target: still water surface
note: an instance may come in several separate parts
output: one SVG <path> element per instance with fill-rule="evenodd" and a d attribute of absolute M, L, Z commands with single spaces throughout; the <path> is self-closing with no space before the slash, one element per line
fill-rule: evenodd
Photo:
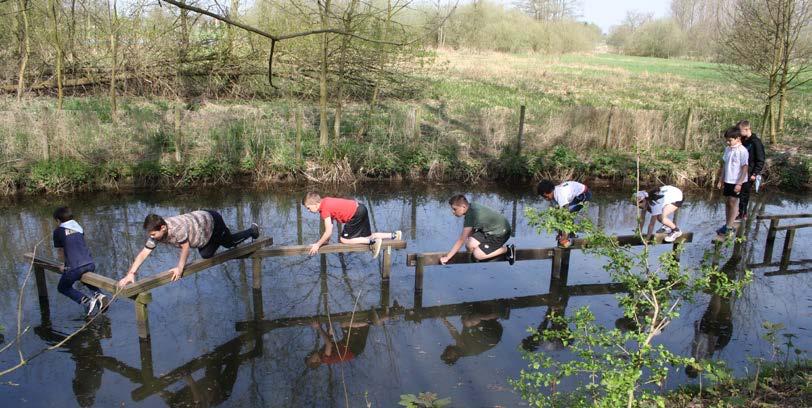
<path fill-rule="evenodd" d="M 550 261 L 427 267 L 421 308 L 415 308 L 414 269 L 405 265 L 406 253 L 446 251 L 458 235 L 463 221 L 452 216 L 445 200 L 459 191 L 505 214 L 514 224 L 516 247 L 550 247 L 554 238 L 531 230 L 523 216 L 525 207 L 546 207 L 527 187 L 460 191 L 457 186 L 370 184 L 334 193 L 357 198 L 369 207 L 374 230 L 403 230 L 409 249 L 394 252 L 391 280 L 382 283 L 377 262 L 364 253 L 307 257 L 267 258 L 263 263 L 263 291 L 252 291 L 250 260 L 232 261 L 154 291 L 150 311 L 151 341 L 138 340 L 132 303 L 118 300 L 107 314 L 58 350 L 44 353 L 19 370 L 1 379 L 0 406 L 274 406 L 396 406 L 401 394 L 433 391 L 462 407 L 517 406 L 522 402 L 506 381 L 525 367 L 519 349 L 542 350 L 567 359 L 567 351 L 554 344 L 535 343 L 527 335 L 527 327 L 549 327 L 549 313 L 569 313 L 588 305 L 602 324 L 614 327 L 622 316 L 600 261 L 573 251 L 567 282 L 550 282 Z M 170 215 L 202 208 L 219 209 L 230 226 L 242 228 L 257 220 L 276 246 L 314 242 L 319 235 L 318 218 L 298 205 L 304 190 L 217 190 L 176 193 L 97 194 L 56 198 L 32 198 L 0 204 L 0 294 L 0 320 L 7 344 L 16 330 L 17 293 L 28 268 L 21 255 L 42 240 L 38 252 L 52 256 L 50 211 L 63 202 L 70 204 L 83 227 L 99 273 L 118 279 L 144 244 L 141 222 L 148 212 Z M 682 318 L 674 322 L 658 340 L 677 352 L 723 360 L 739 375 L 748 374 L 748 356 L 771 357 L 771 346 L 762 339 L 762 321 L 783 322 L 800 349 L 812 350 L 810 273 L 773 274 L 775 267 L 754 269 L 755 279 L 738 299 L 702 296 L 682 309 Z M 56 291 L 57 276 L 49 272 L 50 320 L 40 315 L 33 278 L 26 284 L 22 327 L 32 327 L 22 340 L 23 355 L 31 355 L 59 341 L 82 325 L 80 308 Z M 683 230 L 696 233 L 681 259 L 684 265 L 697 265 L 725 214 L 721 198 L 706 191 L 689 191 L 678 221 Z M 620 192 L 598 189 L 588 215 L 614 234 L 631 234 L 636 212 Z M 757 196 L 753 205 L 766 213 L 810 213 L 812 203 L 807 196 L 774 192 Z M 758 263 L 763 259 L 766 225 L 752 221 L 742 263 Z M 142 276 L 171 268 L 177 260 L 177 250 L 160 246 L 141 269 Z M 812 259 L 812 229 L 798 230 L 792 260 Z M 343 358 L 316 358 L 330 333 L 341 345 Z M 672 372 L 668 387 L 692 381 L 680 368 Z M 0 355 L 2 369 L 18 362 L 14 348 Z M 773 262 L 779 259 L 784 233 L 779 233 Z M 661 245 L 652 256 L 670 248 Z"/>

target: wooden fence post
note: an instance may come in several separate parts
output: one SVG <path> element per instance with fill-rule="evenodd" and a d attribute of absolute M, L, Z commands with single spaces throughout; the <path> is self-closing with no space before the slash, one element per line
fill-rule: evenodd
<path fill-rule="evenodd" d="M 776 234 L 776 229 L 778 225 L 779 220 L 775 218 L 771 218 L 765 246 L 765 250 L 763 258 L 763 263 L 770 263 L 772 259 L 772 256 Z"/>
<path fill-rule="evenodd" d="M 382 279 L 389 279 L 390 277 L 392 260 L 391 253 L 391 247 L 387 247 L 384 251 L 383 255 L 382 264 Z"/>
<path fill-rule="evenodd" d="M 685 124 L 683 139 L 683 150 L 689 150 L 690 140 L 690 130 L 692 122 L 693 116 L 693 107 L 689 107 Z"/>
<path fill-rule="evenodd" d="M 252 289 L 261 289 L 262 285 L 262 258 L 258 257 L 252 257 L 252 278 L 253 282 Z"/>
<path fill-rule="evenodd" d="M 603 147 L 605 150 L 609 147 L 611 139 L 611 135 L 614 117 L 615 111 L 615 106 L 613 105 L 610 109 L 605 137 Z"/>
<path fill-rule="evenodd" d="M 150 337 L 139 338 L 139 346 L 141 366 L 141 374 L 143 383 L 148 384 L 155 379 L 154 376 L 154 369 L 152 352 L 151 341 Z"/>
<path fill-rule="evenodd" d="M 414 109 L 414 118 L 413 139 L 416 145 L 420 143 L 421 136 L 420 113 L 420 109 L 416 106 L 412 109 Z"/>
<path fill-rule="evenodd" d="M 425 258 L 422 254 L 418 254 L 416 260 L 415 274 L 414 289 L 414 308 L 418 310 L 422 308 L 422 303 L 423 281 Z"/>
<path fill-rule="evenodd" d="M 520 109 L 519 127 L 517 139 L 516 154 L 517 156 L 521 156 L 521 152 L 522 140 L 524 130 L 525 116 L 526 106 L 521 104 Z"/>

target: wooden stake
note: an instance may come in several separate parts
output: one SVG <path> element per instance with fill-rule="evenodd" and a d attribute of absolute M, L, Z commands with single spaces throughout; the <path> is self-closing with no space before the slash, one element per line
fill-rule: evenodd
<path fill-rule="evenodd" d="M 693 108 L 689 107 L 685 124 L 683 139 L 683 150 L 688 150 L 690 145 L 690 132 L 693 116 Z"/>
<path fill-rule="evenodd" d="M 45 316 L 49 316 L 49 301 L 48 296 L 47 285 L 44 272 L 44 267 L 38 265 L 34 265 L 34 271 L 37 288 L 38 292 L 38 296 L 41 315 Z"/>
<path fill-rule="evenodd" d="M 148 305 L 152 300 L 152 295 L 148 292 L 144 292 L 137 295 L 135 301 L 135 310 L 137 330 L 139 338 L 146 339 L 150 337 L 148 314 Z"/>
<path fill-rule="evenodd" d="M 253 282 L 252 289 L 261 289 L 262 285 L 262 258 L 258 257 L 252 257 L 252 276 Z"/>
<path fill-rule="evenodd" d="M 795 236 L 796 229 L 789 229 L 786 235 L 779 269 L 783 271 L 787 269 L 789 264 L 790 258 Z"/>

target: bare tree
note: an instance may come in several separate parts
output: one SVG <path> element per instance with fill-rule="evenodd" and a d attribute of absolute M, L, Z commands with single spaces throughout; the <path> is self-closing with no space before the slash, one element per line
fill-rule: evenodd
<path fill-rule="evenodd" d="M 523 11 L 537 20 L 544 21 L 558 21 L 577 18 L 580 14 L 580 3 L 576 0 L 521 0 L 515 3 L 516 7 Z"/>

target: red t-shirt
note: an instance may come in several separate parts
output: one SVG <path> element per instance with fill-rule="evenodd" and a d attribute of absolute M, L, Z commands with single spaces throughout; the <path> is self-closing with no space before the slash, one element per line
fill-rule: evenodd
<path fill-rule="evenodd" d="M 322 219 L 329 217 L 341 223 L 347 223 L 353 216 L 359 204 L 354 200 L 343 199 L 330 197 L 325 197 L 321 199 L 319 211 Z"/>

